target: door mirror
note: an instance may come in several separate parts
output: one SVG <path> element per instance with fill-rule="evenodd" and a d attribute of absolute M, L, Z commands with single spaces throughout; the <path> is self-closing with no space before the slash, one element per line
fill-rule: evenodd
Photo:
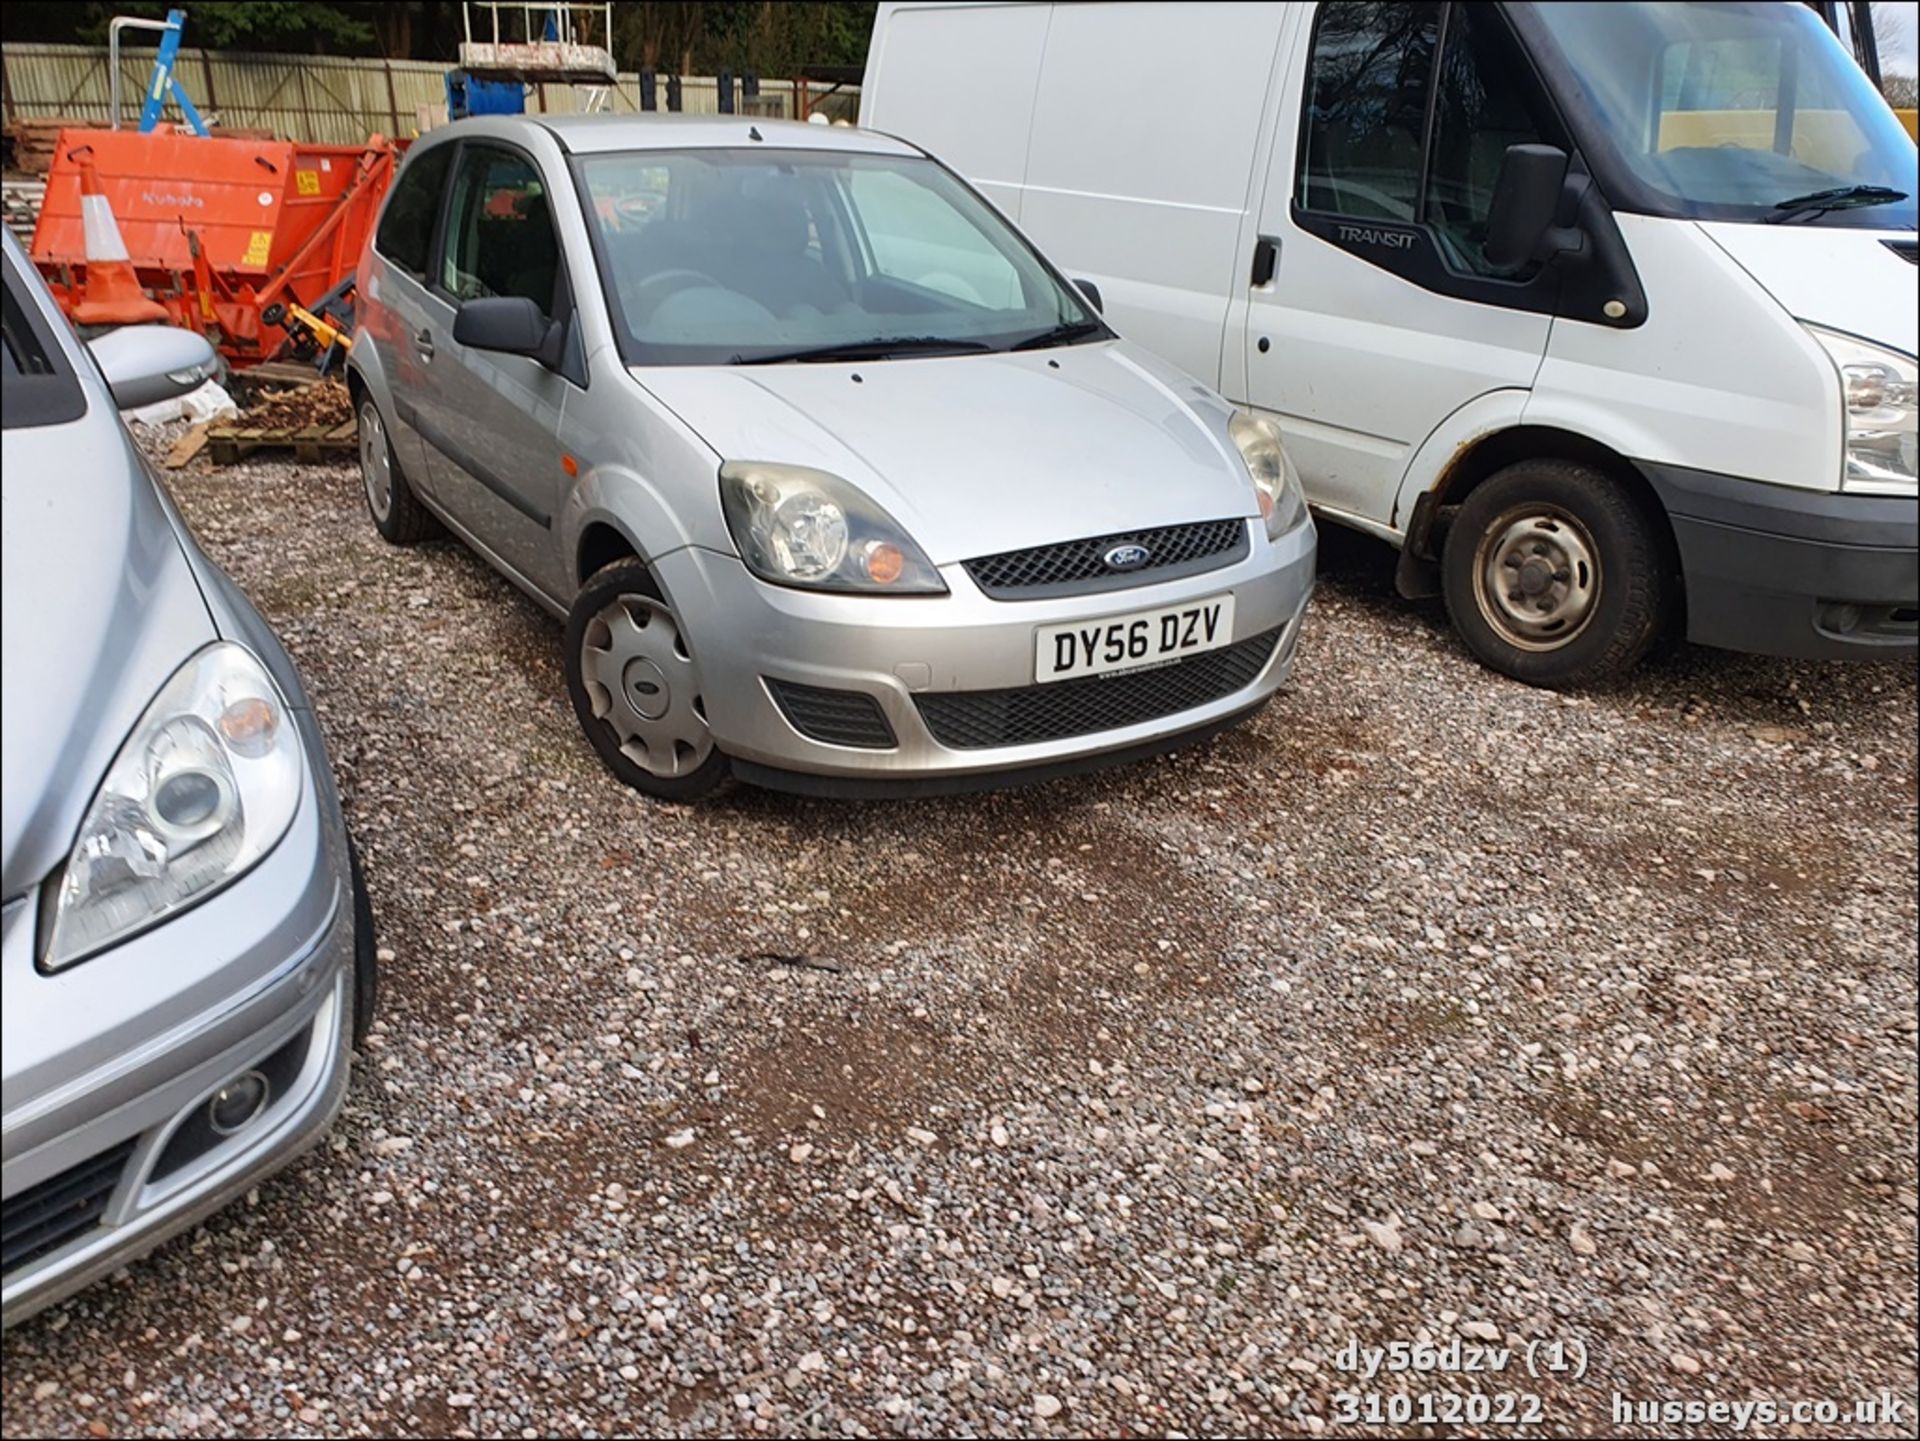
<path fill-rule="evenodd" d="M 550 368 L 558 368 L 565 329 L 549 318 L 533 300 L 523 297 L 485 297 L 464 301 L 456 311 L 452 335 L 457 344 L 478 350 L 526 356 Z"/>
<path fill-rule="evenodd" d="M 210 343 L 200 334 L 175 326 L 156 324 L 119 327 L 88 342 L 88 348 L 108 383 L 117 409 L 128 410 L 183 396 L 217 375 L 219 361 Z"/>
<path fill-rule="evenodd" d="M 1073 283 L 1086 299 L 1096 313 L 1103 313 L 1104 308 L 1101 293 L 1097 285 L 1092 281 L 1085 279 L 1076 279 Z"/>
<path fill-rule="evenodd" d="M 1490 204 L 1483 250 L 1489 263 L 1503 272 L 1518 269 L 1534 258 L 1555 218 L 1569 162 L 1567 153 L 1558 147 L 1535 143 L 1510 145 L 1505 152 Z"/>

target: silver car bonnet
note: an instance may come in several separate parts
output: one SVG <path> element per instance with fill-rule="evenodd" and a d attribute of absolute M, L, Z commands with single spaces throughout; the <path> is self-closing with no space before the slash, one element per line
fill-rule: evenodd
<path fill-rule="evenodd" d="M 169 519 L 128 438 L 97 383 L 85 377 L 90 410 L 73 423 L 6 429 L 0 473 L 0 558 L 4 567 L 4 605 L 0 607 L 0 765 L 0 891 L 10 898 L 41 882 L 68 854 L 86 809 L 115 754 L 146 706 L 185 658 L 217 638 L 210 614 Z"/>
<path fill-rule="evenodd" d="M 725 459 L 795 463 L 829 471 L 859 486 L 898 520 L 937 565 L 1060 540 L 1177 523 L 1257 514 L 1255 494 L 1242 462 L 1226 437 L 1227 406 L 1208 390 L 1122 341 L 1021 352 L 852 363 L 643 368 L 630 373 Z"/>

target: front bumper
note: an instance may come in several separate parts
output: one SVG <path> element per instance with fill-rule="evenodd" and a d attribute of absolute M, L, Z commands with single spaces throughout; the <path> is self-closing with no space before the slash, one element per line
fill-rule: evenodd
<path fill-rule="evenodd" d="M 293 827 L 253 871 L 217 895 L 112 949 L 50 976 L 36 970 L 36 897 L 19 898 L 7 908 L 0 966 L 5 978 L 4 1119 L 0 1123 L 0 1190 L 6 1206 L 6 1262 L 0 1302 L 8 1326 L 87 1285 L 222 1207 L 305 1149 L 329 1125 L 347 1093 L 354 1000 L 353 896 L 340 815 L 323 801 L 310 776 Z M 209 1096 L 241 1072 L 269 1067 L 276 1083 L 264 1108 L 233 1135 L 199 1134 Z"/>
<path fill-rule="evenodd" d="M 1690 641 L 1750 653 L 1809 659 L 1897 659 L 1920 653 L 1920 506 L 1911 498 L 1805 491 L 1673 466 L 1642 464 L 1672 521 L 1683 569 Z"/>
<path fill-rule="evenodd" d="M 949 595 L 875 598 L 781 588 L 756 580 L 735 556 L 689 547 L 657 559 L 655 572 L 693 644 L 706 714 L 716 742 L 744 778 L 760 783 L 816 791 L 879 794 L 1006 784 L 1140 755 L 1207 732 L 1260 706 L 1287 678 L 1314 578 L 1315 532 L 1306 522 L 1274 542 L 1258 535 L 1246 559 L 1210 572 L 1130 589 L 1029 601 L 993 601 L 977 590 L 960 564 L 941 568 Z M 1234 642 L 1278 631 L 1271 653 L 1248 683 L 1199 705 L 1114 728 L 1024 744 L 960 747 L 941 744 L 923 717 L 915 697 L 1022 689 L 1033 685 L 1035 633 L 1040 626 L 1181 604 L 1226 592 L 1234 594 Z M 768 680 L 870 696 L 884 716 L 896 744 L 882 749 L 830 744 L 800 733 L 768 691 Z"/>

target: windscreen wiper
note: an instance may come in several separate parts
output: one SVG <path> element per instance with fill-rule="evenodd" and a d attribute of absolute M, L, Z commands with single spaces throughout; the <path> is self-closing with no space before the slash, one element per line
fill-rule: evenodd
<path fill-rule="evenodd" d="M 732 356 L 729 363 L 747 365 L 868 360 L 907 354 L 923 355 L 976 353 L 991 350 L 991 346 L 978 340 L 932 336 L 896 336 L 849 342 L 837 342 L 759 355 L 739 353 Z"/>
<path fill-rule="evenodd" d="M 1782 200 L 1774 205 L 1775 214 L 1765 217 L 1766 223 L 1781 223 L 1797 215 L 1894 203 L 1908 198 L 1907 192 L 1889 187 L 1873 185 L 1854 185 L 1826 189 Z"/>
<path fill-rule="evenodd" d="M 1009 350 L 1018 351 L 1038 349 L 1067 344 L 1096 335 L 1105 335 L 1108 329 L 1102 321 L 1090 319 L 1062 324 L 1028 337 L 1011 345 Z"/>

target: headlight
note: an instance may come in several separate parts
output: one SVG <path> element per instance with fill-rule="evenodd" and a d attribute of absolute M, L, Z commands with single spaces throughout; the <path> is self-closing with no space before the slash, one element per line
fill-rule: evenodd
<path fill-rule="evenodd" d="M 1917 488 L 1916 392 L 1920 369 L 1912 357 L 1809 325 L 1805 327 L 1825 349 L 1839 372 L 1844 405 L 1845 445 L 1842 489 L 1864 492 L 1909 493 Z"/>
<path fill-rule="evenodd" d="M 934 566 L 891 516 L 851 484 L 829 473 L 798 466 L 758 462 L 727 462 L 720 471 L 723 510 L 737 548 L 750 571 L 777 584 L 827 590 L 893 594 L 942 594 L 947 590 Z"/>
<path fill-rule="evenodd" d="M 296 727 L 274 682 L 252 654 L 231 643 L 217 643 L 197 653 L 177 671 L 147 709 L 116 757 L 86 815 L 59 886 L 45 967 L 55 969 L 71 964 L 199 901 L 253 867 L 287 831 L 301 792 L 302 750 Z"/>
<path fill-rule="evenodd" d="M 1296 470 L 1285 450 L 1278 425 L 1270 419 L 1244 410 L 1236 410 L 1230 419 L 1229 432 L 1242 457 L 1254 485 L 1269 539 L 1276 538 L 1297 526 L 1306 517 L 1306 503 Z"/>

